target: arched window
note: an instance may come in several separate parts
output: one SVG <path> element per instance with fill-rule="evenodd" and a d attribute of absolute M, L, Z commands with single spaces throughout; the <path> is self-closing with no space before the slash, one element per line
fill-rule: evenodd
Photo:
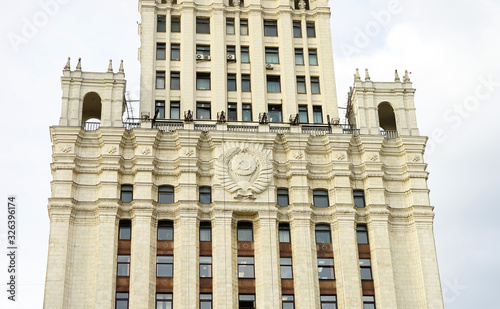
<path fill-rule="evenodd" d="M 82 121 L 85 122 L 92 118 L 94 118 L 98 120 L 101 120 L 101 111 L 102 109 L 101 98 L 97 93 L 93 92 L 90 92 L 85 95 L 83 100 L 82 117 Z"/>
<path fill-rule="evenodd" d="M 174 187 L 172 186 L 160 186 L 158 189 L 158 202 L 161 203 L 166 204 L 170 204 L 174 203 Z"/>
<path fill-rule="evenodd" d="M 397 130 L 396 123 L 395 115 L 393 107 L 387 102 L 383 102 L 378 105 L 378 114 L 380 126 L 384 131 Z"/>

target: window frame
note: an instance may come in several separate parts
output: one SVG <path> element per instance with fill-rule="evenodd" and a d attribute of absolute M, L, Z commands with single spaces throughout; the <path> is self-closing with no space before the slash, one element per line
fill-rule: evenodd
<path fill-rule="evenodd" d="M 201 91 L 211 90 L 211 73 L 209 72 L 197 72 L 196 75 L 196 90 L 203 90 Z"/>
<path fill-rule="evenodd" d="M 315 23 L 313 22 L 306 22 L 306 33 L 308 38 L 312 38 L 316 37 L 315 27 Z"/>
<path fill-rule="evenodd" d="M 199 241 L 202 242 L 208 242 L 212 241 L 212 235 L 211 222 L 207 221 L 202 221 L 201 223 L 200 221 L 199 232 Z M 208 235 L 208 240 L 207 237 L 204 237 L 201 235 Z"/>
<path fill-rule="evenodd" d="M 323 123 L 322 112 L 322 106 L 313 106 L 313 120 L 315 124 L 322 123 Z"/>
<path fill-rule="evenodd" d="M 266 75 L 266 89 L 268 93 L 281 93 L 281 82 L 280 75 Z"/>
<path fill-rule="evenodd" d="M 208 205 L 212 203 L 212 187 L 210 186 L 200 186 L 199 189 L 199 200 L 200 204 L 203 204 Z M 208 203 L 205 201 L 207 201 L 206 199 L 208 196 Z"/>
<path fill-rule="evenodd" d="M 155 85 L 155 89 L 165 89 L 166 76 L 166 72 L 164 71 L 156 71 L 156 78 Z"/>
<path fill-rule="evenodd" d="M 157 226 L 157 240 L 162 241 L 173 241 L 174 239 L 174 226 L 173 221 L 169 220 L 159 220 Z"/>
<path fill-rule="evenodd" d="M 299 123 L 309 123 L 308 118 L 308 106 L 306 105 L 299 105 L 298 108 L 299 119 Z M 304 84 L 305 82 L 305 76 L 304 78 Z"/>
<path fill-rule="evenodd" d="M 304 57 L 303 48 L 296 48 L 294 49 L 295 59 L 295 65 L 304 65 Z"/>
<path fill-rule="evenodd" d="M 279 48 L 277 47 L 265 47 L 265 60 L 266 64 L 279 64 Z"/>
<path fill-rule="evenodd" d="M 173 90 L 180 90 L 180 72 L 171 71 L 170 74 L 170 89 Z"/>
<path fill-rule="evenodd" d="M 271 36 L 275 37 L 278 36 L 278 31 L 277 20 L 264 20 L 264 36 Z"/>
<path fill-rule="evenodd" d="M 364 190 L 353 190 L 353 201 L 355 206 L 359 208 L 364 208 L 366 207 L 366 203 L 365 199 Z M 359 203 L 360 202 L 362 203 Z"/>
<path fill-rule="evenodd" d="M 212 256 L 200 256 L 199 259 L 199 277 L 202 278 L 212 278 Z M 206 270 L 203 270 L 203 267 L 206 267 Z M 202 274 L 203 272 L 203 276 Z"/>
<path fill-rule="evenodd" d="M 213 302 L 212 294 L 210 293 L 200 293 L 199 298 L 199 308 L 202 309 L 211 309 L 213 306 L 212 300 Z M 208 307 L 206 306 L 208 303 Z M 203 295 L 203 299 L 202 297 Z"/>
<path fill-rule="evenodd" d="M 166 32 L 166 15 L 157 15 L 156 32 Z"/>
<path fill-rule="evenodd" d="M 173 186 L 169 185 L 163 185 L 158 187 L 158 203 L 163 204 L 173 204 L 175 201 L 175 189 Z"/>
<path fill-rule="evenodd" d="M 296 38 L 302 38 L 301 23 L 301 21 L 293 21 L 292 25 L 293 31 L 293 37 Z"/>
<path fill-rule="evenodd" d="M 238 255 L 237 260 L 238 278 L 253 279 L 255 278 L 255 258 L 252 256 L 239 256 Z"/>
<path fill-rule="evenodd" d="M 157 43 L 156 46 L 156 60 L 166 60 L 166 43 Z"/>
<path fill-rule="evenodd" d="M 336 295 L 320 295 L 320 301 L 321 309 L 337 309 L 337 299 Z M 334 297 L 333 298 L 333 299 L 330 298 Z"/>
<path fill-rule="evenodd" d="M 242 106 L 242 121 L 252 121 L 252 104 L 248 103 L 243 103 Z M 248 115 L 249 117 L 249 119 L 245 119 L 247 118 Z"/>
<path fill-rule="evenodd" d="M 249 50 L 249 46 L 241 46 L 240 49 L 240 59 L 241 63 L 250 63 Z"/>
<path fill-rule="evenodd" d="M 320 81 L 318 76 L 312 76 L 310 77 L 311 85 L 310 83 L 311 90 L 311 94 L 319 94 L 321 93 L 320 88 Z"/>
<path fill-rule="evenodd" d="M 289 223 L 279 223 L 278 226 L 278 239 L 280 243 L 291 243 L 291 240 L 290 227 Z"/>
<path fill-rule="evenodd" d="M 227 113 L 227 120 L 230 121 L 237 121 L 237 103 L 233 102 L 228 102 Z"/>
<path fill-rule="evenodd" d="M 180 53 L 180 44 L 174 43 L 176 44 L 171 44 L 171 48 L 170 59 L 172 61 L 179 61 L 181 60 Z"/>
<path fill-rule="evenodd" d="M 281 104 L 268 104 L 268 116 L 269 122 L 283 122 L 283 109 Z M 276 118 L 273 117 L 276 116 Z"/>
<path fill-rule="evenodd" d="M 365 280 L 369 281 L 373 280 L 373 274 L 371 268 L 371 260 L 369 257 L 368 259 L 364 258 L 360 258 L 359 260 L 360 272 L 360 276 L 361 280 Z"/>
<path fill-rule="evenodd" d="M 316 207 L 328 207 L 330 206 L 329 199 L 329 194 L 328 190 L 322 189 L 317 189 L 313 190 L 313 206 Z M 326 204 L 325 202 L 326 200 Z"/>
<path fill-rule="evenodd" d="M 240 35 L 249 35 L 248 19 L 240 19 Z"/>
<path fill-rule="evenodd" d="M 129 203 L 133 201 L 133 185 L 129 184 L 122 184 L 120 190 L 120 201 L 123 203 Z"/>
<path fill-rule="evenodd" d="M 254 240 L 253 235 L 253 222 L 241 221 L 237 223 L 237 241 L 245 241 L 249 242 Z"/>
<path fill-rule="evenodd" d="M 292 257 L 280 257 L 280 278 L 283 279 L 293 279 L 293 270 Z"/>
<path fill-rule="evenodd" d="M 286 294 L 282 295 L 282 309 L 293 309 L 295 308 L 294 301 L 294 295 L 292 294 Z"/>
<path fill-rule="evenodd" d="M 115 307 L 116 309 L 129 308 L 129 292 L 116 292 L 115 297 Z M 122 303 L 123 301 L 125 306 L 126 307 L 122 307 L 124 306 L 118 303 Z"/>
<path fill-rule="evenodd" d="M 131 258 L 130 254 L 126 255 L 120 255 L 122 254 L 118 255 L 117 256 L 117 271 L 116 276 L 119 277 L 130 277 L 130 270 Z M 124 271 L 127 274 L 123 274 Z"/>
<path fill-rule="evenodd" d="M 363 298 L 363 309 L 376 309 L 375 295 L 363 295 L 362 300 Z M 371 305 L 369 306 L 364 306 L 366 305 Z M 371 306 L 372 305 L 374 306 Z"/>
<path fill-rule="evenodd" d="M 172 16 L 171 19 L 171 32 L 176 33 L 180 33 L 181 31 L 181 17 L 179 16 Z"/>
<path fill-rule="evenodd" d="M 289 206 L 289 192 L 288 188 L 278 188 L 276 192 L 277 196 L 277 205 L 282 206 L 280 207 L 285 207 Z M 285 203 L 286 201 L 286 205 Z"/>
<path fill-rule="evenodd" d="M 173 294 L 171 293 L 156 293 L 155 299 L 156 305 L 155 309 L 156 308 L 160 308 L 158 306 L 159 303 L 163 305 L 163 304 L 170 304 L 170 308 L 173 308 Z M 162 295 L 162 297 L 166 297 L 164 298 L 160 298 L 157 296 Z M 161 306 L 163 307 L 165 306 Z"/>
<path fill-rule="evenodd" d="M 305 76 L 296 76 L 296 81 L 297 93 L 300 94 L 306 94 L 306 80 Z M 300 116 L 300 111 L 299 114 Z M 306 107 L 307 109 L 307 106 Z M 306 111 L 307 113 L 307 110 Z"/>
<path fill-rule="evenodd" d="M 326 243 L 331 244 L 332 242 L 331 229 L 329 225 L 325 224 L 317 224 L 315 227 L 315 238 L 316 244 L 324 244 Z M 326 238 L 327 242 L 322 241 Z"/>
<path fill-rule="evenodd" d="M 236 74 L 232 73 L 228 73 L 227 76 L 227 91 L 237 91 L 237 85 L 236 78 Z"/>
<path fill-rule="evenodd" d="M 119 223 L 118 236 L 118 240 L 131 240 L 131 235 L 132 237 L 131 230 L 131 220 L 120 220 Z"/>
<path fill-rule="evenodd" d="M 235 33 L 235 18 L 231 18 L 227 17 L 226 20 L 226 35 L 234 35 Z"/>
<path fill-rule="evenodd" d="M 210 34 L 210 17 L 196 17 L 196 33 L 199 34 Z"/>
<path fill-rule="evenodd" d="M 317 259 L 318 275 L 318 279 L 321 280 L 335 280 L 335 274 L 334 259 L 331 257 L 318 257 Z M 327 274 L 326 276 L 320 274 Z M 326 269 L 328 271 L 323 271 Z"/>
<path fill-rule="evenodd" d="M 241 91 L 244 92 L 251 92 L 251 82 L 250 75 L 248 74 L 242 74 L 241 77 Z"/>
<path fill-rule="evenodd" d="M 172 255 L 157 255 L 156 264 L 156 277 L 159 278 L 172 278 L 174 275 L 174 256 Z M 162 274 L 160 273 L 166 270 L 166 274 Z M 166 259 L 162 262 L 161 259 Z"/>
<path fill-rule="evenodd" d="M 366 225 L 357 225 L 356 228 L 356 232 L 357 242 L 358 246 L 360 244 L 364 245 L 365 244 L 369 244 L 369 239 L 368 230 Z"/>
<path fill-rule="evenodd" d="M 196 119 L 207 119 L 211 119 L 211 103 L 209 102 L 196 102 Z M 205 118 L 205 116 L 209 116 L 207 117 Z"/>
<path fill-rule="evenodd" d="M 156 111 L 158 111 L 157 118 L 162 119 L 166 118 L 165 117 L 165 101 L 163 100 L 156 100 L 155 103 L 155 114 L 156 116 Z"/>
<path fill-rule="evenodd" d="M 180 101 L 170 101 L 170 119 L 180 119 Z M 173 114 L 176 113 L 176 115 Z"/>
<path fill-rule="evenodd" d="M 318 49 L 308 49 L 308 55 L 309 65 L 316 66 L 318 65 L 317 50 Z"/>
<path fill-rule="evenodd" d="M 197 44 L 196 47 L 196 55 L 209 56 L 210 56 L 210 52 L 211 46 L 209 45 L 201 44 Z"/>

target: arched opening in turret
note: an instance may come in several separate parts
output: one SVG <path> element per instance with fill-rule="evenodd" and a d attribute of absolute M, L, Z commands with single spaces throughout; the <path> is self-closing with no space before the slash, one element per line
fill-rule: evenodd
<path fill-rule="evenodd" d="M 378 111 L 379 123 L 381 130 L 388 131 L 393 130 L 397 130 L 396 123 L 395 115 L 393 107 L 387 102 L 383 102 L 378 105 Z"/>
<path fill-rule="evenodd" d="M 92 121 L 96 121 L 96 120 L 100 122 L 101 118 L 101 111 L 102 109 L 101 98 L 97 93 L 93 92 L 90 92 L 85 95 L 83 100 L 82 117 L 82 122 L 86 122 L 92 119 Z"/>

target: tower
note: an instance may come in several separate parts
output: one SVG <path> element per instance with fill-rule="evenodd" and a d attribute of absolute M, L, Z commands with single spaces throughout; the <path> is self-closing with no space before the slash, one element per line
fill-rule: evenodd
<path fill-rule="evenodd" d="M 53 146 L 52 195 L 48 205 L 51 227 L 44 308 L 259 308 L 443 308 L 432 226 L 433 210 L 428 197 L 426 164 L 422 160 L 427 138 L 418 134 L 413 97 L 415 91 L 406 73 L 402 82 L 396 72 L 395 82 L 372 82 L 367 72 L 363 82 L 357 72 L 348 98 L 347 125 L 341 125 L 337 106 L 327 1 L 166 1 L 140 0 L 141 72 L 140 118 L 123 120 L 125 83 L 123 66 L 114 74 L 111 62 L 105 73 L 82 72 L 80 60 L 73 72 L 68 61 L 62 76 L 63 99 L 60 124 L 50 128 Z"/>

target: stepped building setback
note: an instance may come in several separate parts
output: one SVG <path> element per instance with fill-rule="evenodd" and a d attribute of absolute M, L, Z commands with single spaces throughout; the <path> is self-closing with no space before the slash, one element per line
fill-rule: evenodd
<path fill-rule="evenodd" d="M 62 108 L 59 124 L 50 128 L 53 146 L 52 191 L 48 207 L 51 225 L 44 309 L 86 308 L 191 308 L 332 309 L 444 308 L 433 233 L 433 209 L 429 200 L 426 166 L 423 159 L 427 137 L 419 135 L 414 104 L 414 89 L 407 72 L 389 82 L 372 82 L 367 69 L 362 78 L 356 69 L 346 108 L 339 116 L 335 83 L 328 0 L 245 0 L 191 1 L 139 0 L 141 88 L 137 118 L 123 116 L 130 103 L 125 98 L 126 84 L 123 62 L 115 73 L 111 60 L 105 73 L 84 72 L 81 59 L 73 71 L 69 58 L 62 76 Z"/>

